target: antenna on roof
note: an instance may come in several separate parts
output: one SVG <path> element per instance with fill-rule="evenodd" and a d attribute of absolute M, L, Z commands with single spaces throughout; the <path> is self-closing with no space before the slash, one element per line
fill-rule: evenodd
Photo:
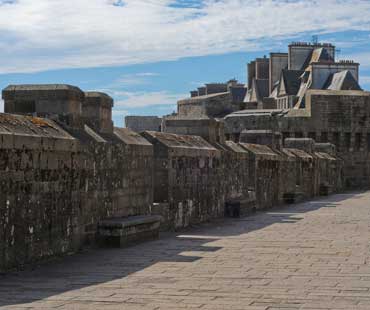
<path fill-rule="evenodd" d="M 318 35 L 313 35 L 312 38 L 312 44 L 317 45 L 318 43 Z"/>

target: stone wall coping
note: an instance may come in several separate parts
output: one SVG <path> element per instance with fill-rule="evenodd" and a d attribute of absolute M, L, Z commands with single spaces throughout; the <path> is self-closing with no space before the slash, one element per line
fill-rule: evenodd
<path fill-rule="evenodd" d="M 181 135 L 159 132 L 149 131 L 145 131 L 144 133 L 157 140 L 166 146 L 170 148 L 175 148 L 196 149 L 201 150 L 218 151 L 217 149 L 201 137 L 200 136 L 186 135 Z"/>
<path fill-rule="evenodd" d="M 222 97 L 227 96 L 232 94 L 229 92 L 224 92 L 222 93 L 218 93 L 206 95 L 189 98 L 182 99 L 178 101 L 178 105 L 196 103 L 202 103 L 200 102 L 206 99 L 218 97 Z"/>
<path fill-rule="evenodd" d="M 75 139 L 52 120 L 44 118 L 29 116 L 18 115 L 12 114 L 0 113 L 0 134 L 11 134 L 28 136 L 45 137 L 58 138 L 71 139 Z"/>
<path fill-rule="evenodd" d="M 122 128 L 114 127 L 114 134 L 123 142 L 128 145 L 137 145 L 148 146 L 152 146 L 152 144 L 142 136 L 139 134 L 127 128 Z"/>
<path fill-rule="evenodd" d="M 100 227 L 98 228 L 115 229 L 122 229 L 134 226 L 153 223 L 161 221 L 162 217 L 158 215 L 152 215 L 150 216 L 142 215 L 140 216 L 132 216 L 124 218 L 113 218 L 100 221 L 98 225 Z"/>
<path fill-rule="evenodd" d="M 276 153 L 269 147 L 265 145 L 256 144 L 246 143 L 239 143 L 239 145 L 240 145 L 246 149 L 254 154 L 259 155 L 266 155 L 275 159 L 278 159 L 279 155 Z"/>
<path fill-rule="evenodd" d="M 79 100 L 83 100 L 85 96 L 84 92 L 78 87 L 66 84 L 21 84 L 19 85 L 10 85 L 3 89 L 2 94 L 2 98 L 6 100 L 10 99 L 11 100 L 15 98 L 23 98 L 26 96 L 30 98 L 28 99 L 39 98 L 42 96 L 49 96 L 56 99 L 56 92 L 59 97 L 65 96 L 73 98 L 78 98 Z"/>

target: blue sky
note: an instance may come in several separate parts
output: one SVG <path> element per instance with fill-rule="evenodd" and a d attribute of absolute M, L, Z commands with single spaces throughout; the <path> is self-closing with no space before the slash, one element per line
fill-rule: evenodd
<path fill-rule="evenodd" d="M 113 117 L 116 126 L 122 126 L 124 115 L 161 115 L 170 113 L 176 109 L 176 101 L 187 95 L 190 90 L 206 82 L 222 82 L 234 77 L 244 83 L 246 79 L 246 63 L 257 56 L 267 55 L 271 51 L 286 51 L 290 41 L 310 41 L 313 35 L 318 35 L 321 42 L 331 42 L 339 48 L 341 59 L 353 59 L 361 63 L 361 73 L 360 82 L 363 88 L 370 89 L 370 1 L 328 0 L 319 4 L 315 1 L 194 0 L 75 0 L 70 4 L 63 0 L 0 0 L 0 87 L 3 88 L 9 84 L 32 83 L 66 83 L 76 85 L 85 90 L 98 90 L 106 92 L 115 99 Z"/>

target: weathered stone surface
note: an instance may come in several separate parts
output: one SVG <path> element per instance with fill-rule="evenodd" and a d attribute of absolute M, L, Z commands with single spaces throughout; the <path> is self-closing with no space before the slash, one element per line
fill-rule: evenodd
<path fill-rule="evenodd" d="M 42 117 L 53 117 L 58 119 L 73 127 L 81 127 L 81 115 L 82 103 L 85 97 L 83 92 L 77 87 L 65 84 L 42 84 L 40 85 L 10 85 L 2 91 L 2 95 L 4 102 L 4 112 L 9 113 L 35 115 Z"/>
<path fill-rule="evenodd" d="M 149 214 L 153 195 L 151 190 L 152 184 L 153 150 L 150 144 L 139 136 L 135 139 L 126 131 L 117 130 L 119 137 L 111 135 L 111 142 L 97 142 L 87 134 L 84 139 L 80 140 L 85 135 L 80 131 L 75 137 L 50 120 L 31 117 L 2 114 L 0 118 L 0 160 L 1 181 L 0 196 L 0 243 L 2 248 L 0 270 L 34 262 L 44 258 L 76 251 L 86 242 L 94 240 L 98 221 L 106 217 Z M 123 140 L 132 140 L 127 145 Z"/>
<path fill-rule="evenodd" d="M 82 105 L 82 116 L 84 123 L 95 129 L 97 132 L 108 133 L 112 133 L 113 129 L 112 115 L 113 99 L 108 95 L 104 93 L 98 92 L 85 92 L 85 98 Z"/>
<path fill-rule="evenodd" d="M 122 247 L 130 244 L 134 244 L 146 240 L 152 240 L 158 238 L 161 220 L 161 216 L 146 216 L 138 215 L 140 216 L 135 216 L 120 218 L 114 218 L 103 220 L 98 223 L 98 233 L 99 243 L 103 246 L 115 246 Z"/>
<path fill-rule="evenodd" d="M 163 119 L 163 126 L 162 131 L 164 132 L 182 135 L 193 135 L 200 136 L 209 142 L 214 143 L 225 143 L 224 123 L 220 121 L 213 118 L 205 117 L 193 117 L 189 116 L 185 117 L 175 116 L 168 116 Z"/>
<path fill-rule="evenodd" d="M 336 146 L 338 156 L 344 160 L 344 186 L 349 187 L 368 187 L 370 183 L 369 149 L 370 133 L 370 110 L 370 93 L 362 91 L 339 91 L 317 90 L 307 90 L 304 109 L 292 109 L 285 116 L 279 111 L 265 111 L 261 109 L 259 113 L 239 112 L 226 116 L 225 121 L 225 133 L 233 139 L 239 139 L 240 133 L 244 130 L 270 130 L 282 132 L 284 138 L 310 138 L 320 143 L 330 143 Z"/>
<path fill-rule="evenodd" d="M 136 116 L 130 115 L 125 117 L 125 126 L 131 130 L 140 133 L 138 132 L 147 131 L 163 131 L 161 130 L 162 124 L 162 119 L 161 117 L 153 116 Z"/>
<path fill-rule="evenodd" d="M 317 145 L 317 151 L 313 141 L 309 139 L 311 148 L 300 147 L 305 140 L 295 139 L 293 144 L 285 143 L 291 148 L 283 148 L 281 133 L 274 131 L 246 131 L 246 143 L 225 142 L 223 123 L 219 120 L 208 118 L 179 117 L 166 119 L 166 128 L 182 135 L 157 132 L 145 132 L 141 135 L 125 128 L 111 128 L 112 98 L 102 93 L 85 93 L 80 98 L 78 88 L 57 86 L 68 93 L 65 98 L 56 91 L 54 100 L 49 86 L 22 86 L 14 89 L 6 100 L 21 96 L 24 87 L 32 98 L 39 100 L 46 98 L 49 105 L 59 99 L 68 105 L 72 99 L 80 100 L 83 105 L 82 116 L 76 114 L 81 124 L 75 127 L 61 114 L 54 115 L 54 107 L 47 111 L 46 115 L 54 120 L 30 116 L 0 114 L 0 202 L 0 270 L 36 262 L 52 256 L 61 255 L 78 250 L 85 244 L 95 242 L 99 223 L 130 222 L 138 216 L 162 215 L 161 230 L 179 229 L 223 216 L 238 216 L 249 213 L 257 209 L 271 208 L 287 200 L 296 201 L 298 197 L 307 198 L 319 195 L 325 195 L 342 189 L 342 161 L 337 158 L 333 145 Z M 158 235 L 159 221 L 120 228 L 119 244 Z"/>
<path fill-rule="evenodd" d="M 169 212 L 164 211 L 163 216 L 169 216 L 166 220 L 173 229 L 184 227 L 193 224 L 205 221 L 223 215 L 224 209 L 224 193 L 220 185 L 221 179 L 217 176 L 222 172 L 221 155 L 220 151 L 200 137 L 179 135 L 154 132 L 144 132 L 143 135 L 147 140 L 153 144 L 155 161 L 154 168 L 154 202 L 168 202 Z"/>
<path fill-rule="evenodd" d="M 239 110 L 239 104 L 233 104 L 232 94 L 228 92 L 223 93 L 214 94 L 206 95 L 202 95 L 195 97 L 178 101 L 178 112 L 179 116 L 184 117 L 191 116 L 196 117 L 203 116 L 218 117 L 222 117 L 226 115 L 235 111 Z"/>

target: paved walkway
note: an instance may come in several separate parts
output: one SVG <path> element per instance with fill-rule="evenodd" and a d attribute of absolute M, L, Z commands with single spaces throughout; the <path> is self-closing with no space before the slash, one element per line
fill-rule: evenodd
<path fill-rule="evenodd" d="M 183 235 L 172 236 L 126 249 L 111 249 L 94 251 L 65 258 L 59 262 L 52 262 L 35 270 L 0 277 L 0 309 L 105 309 L 109 310 L 118 309 L 130 310 L 139 309 L 187 309 L 268 310 L 319 309 L 370 309 L 370 254 L 369 250 L 370 234 L 370 192 L 338 195 L 324 199 L 262 213 L 249 217 L 203 226 Z"/>

